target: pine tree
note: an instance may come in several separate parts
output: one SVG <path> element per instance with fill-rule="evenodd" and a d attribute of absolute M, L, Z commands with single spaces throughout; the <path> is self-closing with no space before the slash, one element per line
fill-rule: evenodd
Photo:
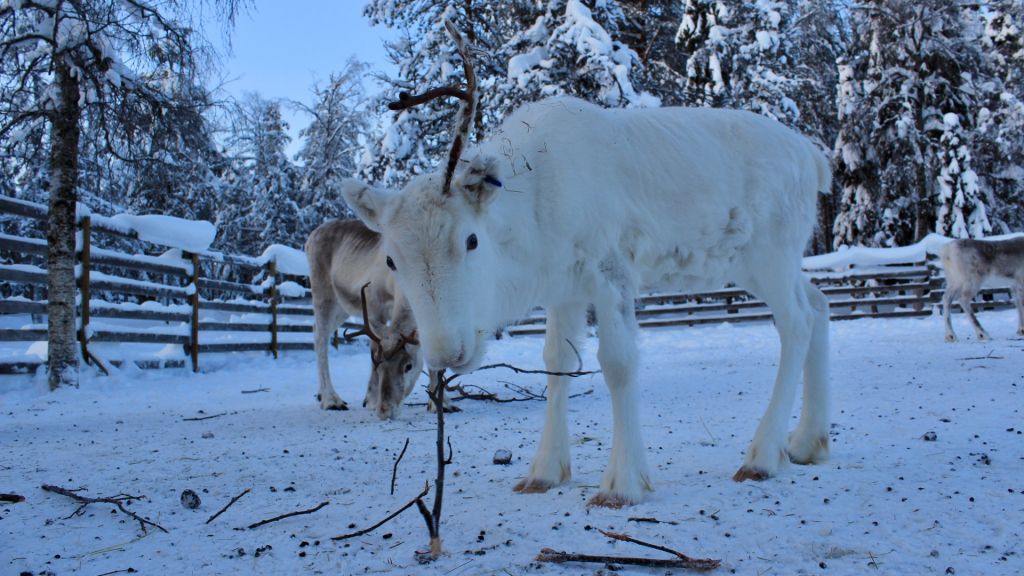
<path fill-rule="evenodd" d="M 983 190 L 988 194 L 991 209 L 989 215 L 995 228 L 1004 233 L 1024 229 L 1024 212 L 1020 208 L 1024 203 L 1024 3 L 1020 0 L 991 0 L 981 15 L 985 20 L 984 45 L 989 74 L 983 86 L 986 106 L 979 112 L 976 160 Z"/>
<path fill-rule="evenodd" d="M 959 5 L 941 0 L 869 2 L 852 14 L 867 43 L 862 54 L 855 54 L 841 92 L 841 105 L 850 107 L 850 116 L 840 117 L 844 127 L 837 146 L 847 167 L 840 166 L 843 195 L 840 216 L 836 219 L 836 244 L 903 245 L 917 241 L 935 229 L 941 214 L 943 231 L 976 235 L 988 231 L 983 195 L 977 193 L 977 175 L 971 164 L 972 135 L 979 109 L 976 81 L 981 69 L 978 37 L 972 37 Z M 966 221 L 963 227 L 952 226 L 960 213 Z M 957 129 L 948 127 L 955 116 Z"/>
<path fill-rule="evenodd" d="M 356 170 L 356 154 L 369 126 L 364 108 L 365 101 L 362 78 L 369 67 L 351 59 L 340 73 L 332 74 L 325 86 L 315 86 L 313 90 L 314 101 L 311 106 L 297 105 L 311 117 L 311 123 L 299 132 L 304 144 L 297 157 L 303 164 L 301 170 L 301 185 L 303 200 L 300 235 L 305 236 L 327 219 L 353 216 L 340 196 L 339 187 L 341 179 L 352 176 Z"/>
<path fill-rule="evenodd" d="M 218 223 L 224 223 L 237 237 L 233 242 L 243 253 L 260 254 L 271 242 L 296 247 L 302 246 L 305 240 L 300 223 L 300 211 L 297 201 L 296 170 L 287 156 L 286 149 L 290 139 L 278 102 L 266 100 L 256 94 L 250 94 L 234 108 L 229 143 L 234 153 L 239 155 L 237 169 L 244 173 L 244 186 L 248 188 L 248 195 L 244 191 L 234 191 L 248 197 L 237 198 L 241 205 L 222 205 L 222 212 L 218 217 Z"/>
<path fill-rule="evenodd" d="M 369 108 L 391 119 L 369 141 L 358 163 L 359 177 L 382 184 L 394 186 L 417 174 L 431 171 L 447 149 L 452 122 L 458 106 L 449 100 L 441 99 L 395 113 L 387 111 L 386 104 L 397 99 L 398 92 L 420 93 L 432 87 L 464 83 L 462 62 L 444 27 L 444 20 L 449 20 L 463 33 L 473 52 L 473 63 L 481 91 L 476 133 L 484 131 L 497 115 L 499 122 L 507 108 L 503 103 L 504 92 L 495 88 L 505 74 L 506 60 L 502 58 L 501 48 L 522 17 L 532 9 L 523 2 L 473 2 L 446 3 L 429 0 L 372 0 L 363 12 L 374 25 L 383 25 L 398 30 L 402 37 L 387 46 L 389 58 L 398 68 L 397 78 L 383 78 L 383 91 Z"/>
<path fill-rule="evenodd" d="M 625 14 L 616 2 L 595 2 L 592 8 L 578 0 L 549 0 L 530 28 L 512 38 L 508 46 L 514 54 L 508 61 L 508 78 L 522 99 L 529 101 L 560 94 L 572 94 L 608 107 L 659 106 L 659 100 L 649 93 L 636 89 L 634 83 L 639 61 L 638 53 L 617 39 L 620 29 L 627 25 Z"/>

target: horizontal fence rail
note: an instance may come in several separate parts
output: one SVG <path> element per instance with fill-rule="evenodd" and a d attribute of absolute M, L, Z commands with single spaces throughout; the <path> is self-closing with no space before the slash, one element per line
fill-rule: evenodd
<path fill-rule="evenodd" d="M 76 271 L 79 293 L 77 315 L 80 320 L 78 335 L 84 360 L 104 365 L 89 345 L 95 343 L 131 343 L 178 347 L 185 358 L 141 358 L 133 361 L 143 367 L 180 367 L 189 363 L 197 371 L 201 354 L 264 350 L 276 357 L 281 351 L 312 350 L 313 312 L 307 288 L 295 298 L 284 297 L 278 289 L 285 277 L 277 271 L 276 263 L 247 256 L 216 253 L 148 255 L 127 253 L 93 246 L 94 235 L 138 239 L 134 232 L 85 215 L 79 220 L 80 242 Z M 809 278 L 828 297 L 831 320 L 928 316 L 941 300 L 943 283 L 940 270 L 922 261 L 834 271 L 807 271 Z M 667 292 L 644 294 L 635 302 L 638 326 L 653 329 L 707 324 L 770 321 L 773 317 L 766 304 L 740 288 L 727 288 L 701 293 Z M 46 240 L 0 234 L 0 252 L 17 263 L 0 265 L 0 282 L 32 288 L 33 297 L 0 297 L 0 315 L 32 316 L 32 322 L 20 326 L 0 328 L 0 342 L 33 342 L 47 339 L 45 299 L 37 296 L 46 290 L 47 270 L 28 262 L 46 257 Z M 0 213 L 41 220 L 48 216 L 45 206 L 0 196 Z M 1013 307 L 1008 288 L 981 290 L 975 304 L 983 310 Z M 546 318 L 542 309 L 506 328 L 509 335 L 544 334 Z M 28 370 L 42 362 L 21 356 L 0 362 L 0 372 Z M 237 278 L 252 278 L 249 283 L 214 277 L 215 271 Z M 289 277 L 291 281 L 307 286 L 305 277 Z M 107 363 L 120 366 L 120 358 Z"/>
<path fill-rule="evenodd" d="M 312 308 L 307 287 L 295 299 L 280 294 L 277 288 L 286 278 L 305 287 L 309 282 L 303 277 L 288 277 L 277 272 L 275 263 L 247 256 L 216 253 L 148 255 L 126 253 L 94 246 L 95 238 L 107 236 L 140 240 L 134 232 L 85 215 L 78 220 L 79 235 L 76 272 L 79 297 L 76 313 L 79 320 L 78 336 L 85 361 L 103 363 L 89 346 L 95 343 L 134 343 L 177 347 L 186 358 L 135 360 L 142 367 L 184 366 L 189 361 L 194 371 L 199 369 L 199 354 L 238 351 L 265 351 L 276 356 L 283 350 L 312 350 Z M 18 327 L 0 327 L 0 341 L 15 342 L 46 341 L 46 300 L 35 296 L 46 291 L 47 273 L 41 266 L 28 263 L 34 256 L 36 264 L 44 261 L 48 249 L 45 240 L 0 233 L 0 251 L 16 264 L 0 264 L 0 282 L 32 288 L 33 298 L 17 297 L 0 298 L 0 315 L 31 315 L 32 322 Z M 0 213 L 43 221 L 47 218 L 46 206 L 0 196 Z M 0 361 L 0 372 L 23 371 L 38 365 L 42 361 L 20 356 Z M 222 276 L 250 277 L 250 284 L 214 277 L 215 270 Z M 299 341 L 279 340 L 279 334 L 298 335 Z M 121 365 L 117 358 L 108 364 Z"/>

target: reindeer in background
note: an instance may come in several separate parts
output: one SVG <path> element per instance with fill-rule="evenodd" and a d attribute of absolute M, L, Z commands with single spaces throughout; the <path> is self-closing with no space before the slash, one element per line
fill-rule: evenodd
<path fill-rule="evenodd" d="M 314 316 L 314 344 L 317 360 L 319 386 L 318 397 L 322 410 L 348 410 L 347 404 L 335 391 L 331 381 L 328 359 L 329 337 L 346 318 L 362 313 L 364 328 L 354 333 L 346 333 L 346 339 L 365 334 L 369 338 L 372 367 L 363 406 L 373 410 L 382 420 L 398 416 L 403 401 L 411 393 L 423 366 L 422 351 L 416 335 L 416 323 L 407 302 L 400 292 L 386 266 L 379 235 L 356 220 L 335 220 L 323 224 L 311 233 L 305 245 L 305 251 L 309 262 Z"/>
<path fill-rule="evenodd" d="M 414 313 L 429 370 L 468 373 L 480 365 L 489 335 L 501 324 L 522 316 L 538 304 L 548 313 L 543 357 L 548 372 L 571 371 L 576 358 L 572 348 L 584 334 L 587 305 L 594 304 L 598 316 L 599 362 L 612 399 L 613 429 L 610 461 L 591 505 L 614 507 L 636 503 L 652 488 L 641 434 L 637 387 L 638 350 L 634 301 L 641 289 L 712 290 L 731 280 L 764 300 L 772 309 L 782 348 L 772 399 L 734 480 L 763 479 L 775 474 L 784 460 L 807 464 L 824 460 L 828 453 L 828 302 L 801 273 L 801 256 L 814 226 L 817 194 L 830 188 L 831 169 L 825 156 L 804 137 L 774 121 L 749 112 L 703 108 L 603 109 L 576 98 L 558 97 L 522 106 L 495 129 L 494 135 L 463 155 L 477 103 L 475 74 L 460 33 L 445 22 L 463 58 L 467 88 L 443 87 L 418 96 L 401 95 L 393 109 L 407 108 L 444 95 L 463 100 L 449 156 L 439 172 L 416 176 L 398 193 L 349 180 L 342 188 L 347 203 L 370 228 L 380 232 L 388 262 Z M 571 477 L 567 412 L 568 377 L 548 375 L 548 403 L 543 433 L 528 475 L 514 487 L 518 492 L 544 492 Z M 795 431 L 787 436 L 788 422 L 802 372 L 804 389 L 802 417 Z"/>
<path fill-rule="evenodd" d="M 1005 240 L 981 240 L 961 239 L 950 242 L 943 247 L 941 255 L 946 282 L 946 287 L 943 297 L 943 311 L 945 327 L 945 338 L 947 342 L 955 342 L 957 338 L 953 330 L 950 317 L 953 300 L 957 300 L 974 328 L 979 340 L 990 340 L 989 336 L 975 316 L 971 302 L 986 281 L 999 280 L 1011 283 L 1018 317 L 1018 336 L 1024 336 L 1024 236 Z"/>

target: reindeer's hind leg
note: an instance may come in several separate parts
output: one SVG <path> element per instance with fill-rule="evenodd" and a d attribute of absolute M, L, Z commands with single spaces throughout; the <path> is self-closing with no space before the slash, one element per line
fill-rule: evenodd
<path fill-rule="evenodd" d="M 804 364 L 803 406 L 799 423 L 789 439 L 789 457 L 792 462 L 800 464 L 820 463 L 827 459 L 829 450 L 830 401 L 829 392 L 829 312 L 828 301 L 824 294 L 808 281 L 804 279 L 804 286 L 814 317 L 810 344 Z"/>
<path fill-rule="evenodd" d="M 781 344 L 781 355 L 774 390 L 768 407 L 758 427 L 743 464 L 733 477 L 736 481 L 765 479 L 774 475 L 782 462 L 787 460 L 787 436 L 788 424 L 800 377 L 801 370 L 807 358 L 815 325 L 815 313 L 803 283 L 797 274 L 780 273 L 751 279 L 750 285 L 756 295 L 761 296 L 772 311 Z M 822 340 L 818 338 L 816 351 L 820 353 Z M 816 358 L 814 368 L 819 371 L 822 366 Z"/>
<path fill-rule="evenodd" d="M 956 342 L 957 338 L 951 323 L 951 310 L 953 303 L 954 295 L 959 295 L 959 289 L 953 289 L 947 281 L 946 289 L 943 295 L 943 313 L 945 329 L 945 342 Z"/>
<path fill-rule="evenodd" d="M 547 404 L 544 428 L 538 449 L 526 478 L 515 485 L 515 491 L 524 493 L 543 492 L 571 478 L 570 448 L 567 415 L 569 377 L 549 375 L 547 379 Z M 544 351 L 545 369 L 550 372 L 567 372 L 577 369 L 577 357 L 572 348 L 578 345 L 578 340 L 584 329 L 586 318 L 586 306 L 580 302 L 549 308 Z"/>
<path fill-rule="evenodd" d="M 334 302 L 314 302 L 314 346 L 317 359 L 318 379 L 318 398 L 322 409 L 329 410 L 347 410 L 348 406 L 335 391 L 331 381 L 328 357 L 330 336 L 347 314 Z"/>
<path fill-rule="evenodd" d="M 979 340 L 984 341 L 992 339 L 981 325 L 977 319 L 973 309 L 972 300 L 978 291 L 977 287 L 970 286 L 963 289 L 960 294 L 959 301 L 961 307 L 964 311 L 975 330 Z"/>
<path fill-rule="evenodd" d="M 1018 315 L 1018 325 L 1017 336 L 1024 336 L 1024 278 L 1016 280 L 1013 291 L 1015 304 Z"/>

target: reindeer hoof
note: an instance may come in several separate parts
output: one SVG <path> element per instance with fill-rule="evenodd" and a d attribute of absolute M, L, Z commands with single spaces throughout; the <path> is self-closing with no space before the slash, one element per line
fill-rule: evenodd
<path fill-rule="evenodd" d="M 820 463 L 826 461 L 829 454 L 829 439 L 827 435 L 809 441 L 805 443 L 797 440 L 797 434 L 791 435 L 788 453 L 790 461 L 796 464 L 805 465 Z"/>
<path fill-rule="evenodd" d="M 526 494 L 534 494 L 545 493 L 551 489 L 555 484 L 546 481 L 526 478 L 526 479 L 521 480 L 514 486 L 513 491 L 517 493 Z"/>
<path fill-rule="evenodd" d="M 945 341 L 949 343 L 955 343 L 957 340 L 956 336 L 952 334 L 947 334 L 945 337 Z"/>
<path fill-rule="evenodd" d="M 463 410 L 454 404 L 444 405 L 443 409 L 445 413 L 455 413 L 460 412 Z"/>
<path fill-rule="evenodd" d="M 600 493 L 590 499 L 587 504 L 587 508 L 598 507 L 613 509 L 618 509 L 640 503 L 621 495 Z"/>
<path fill-rule="evenodd" d="M 758 468 L 743 466 L 735 473 L 732 479 L 737 482 L 742 482 L 747 480 L 762 481 L 771 477 L 771 474 L 764 470 Z"/>

